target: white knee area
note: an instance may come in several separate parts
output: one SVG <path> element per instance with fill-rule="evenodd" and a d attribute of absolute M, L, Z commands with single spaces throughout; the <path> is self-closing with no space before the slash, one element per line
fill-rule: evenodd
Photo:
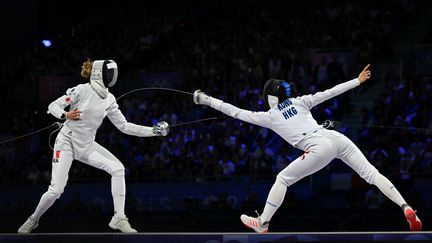
<path fill-rule="evenodd" d="M 49 197 L 54 199 L 55 200 L 59 198 L 60 198 L 61 194 L 64 192 L 64 188 L 57 188 L 50 186 L 48 190 L 47 196 L 49 196 Z"/>
<path fill-rule="evenodd" d="M 293 182 L 291 182 L 284 177 L 281 173 L 279 173 L 276 178 L 276 182 L 280 183 L 287 187 L 293 184 Z"/>
<path fill-rule="evenodd" d="M 278 176 L 277 177 L 274 184 L 280 186 L 278 187 L 283 187 L 287 188 L 288 187 L 286 183 L 285 183 L 283 179 Z"/>
<path fill-rule="evenodd" d="M 60 197 L 64 190 L 64 187 L 58 188 L 57 188 L 52 185 L 50 185 L 47 192 L 43 194 L 35 211 L 32 217 L 38 221 L 43 214 L 51 207 L 56 200 Z"/>
<path fill-rule="evenodd" d="M 281 183 L 286 186 L 288 186 L 288 182 L 284 180 L 283 175 L 282 177 L 281 173 L 279 173 L 276 178 L 276 181 L 274 182 L 278 182 Z"/>
<path fill-rule="evenodd" d="M 377 175 L 381 175 L 375 167 L 371 172 L 367 173 L 366 174 L 363 178 L 366 179 L 364 180 L 370 184 L 375 184 L 375 177 L 376 179 Z"/>
<path fill-rule="evenodd" d="M 391 184 L 391 182 L 385 177 L 380 173 L 377 171 L 375 174 L 375 175 L 372 182 L 369 184 L 372 184 L 376 186 L 383 184 Z"/>
<path fill-rule="evenodd" d="M 121 177 L 119 178 L 125 177 L 125 171 L 124 167 L 121 169 L 119 169 L 111 172 L 111 176 L 114 177 Z"/>

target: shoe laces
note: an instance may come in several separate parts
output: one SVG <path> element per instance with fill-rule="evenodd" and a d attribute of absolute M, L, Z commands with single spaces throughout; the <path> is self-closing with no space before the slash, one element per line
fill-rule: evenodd
<path fill-rule="evenodd" d="M 29 224 L 32 223 L 36 223 L 37 222 L 34 218 L 30 217 L 29 217 L 27 221 L 25 222 Z"/>
<path fill-rule="evenodd" d="M 260 215 L 256 209 L 255 212 L 257 215 L 257 216 L 256 220 L 260 227 L 263 227 L 263 225 L 261 221 Z"/>
<path fill-rule="evenodd" d="M 257 216 L 257 220 L 259 220 L 259 225 L 262 227 L 268 227 L 268 221 L 264 222 L 261 221 L 260 215 L 256 209 L 255 212 L 256 213 L 258 217 Z"/>

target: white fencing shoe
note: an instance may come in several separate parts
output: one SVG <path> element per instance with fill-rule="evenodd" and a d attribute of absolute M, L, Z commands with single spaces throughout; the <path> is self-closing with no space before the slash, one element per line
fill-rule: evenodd
<path fill-rule="evenodd" d="M 21 234 L 26 234 L 31 233 L 32 230 L 38 227 L 38 221 L 36 221 L 31 215 L 22 226 L 18 229 L 18 233 Z"/>
<path fill-rule="evenodd" d="M 257 218 L 248 216 L 244 214 L 243 213 L 240 217 L 240 219 L 245 226 L 252 229 L 258 233 L 268 233 L 268 231 L 269 223 L 267 222 L 261 223 L 261 220 L 259 216 Z"/>
<path fill-rule="evenodd" d="M 131 227 L 131 226 L 128 221 L 128 218 L 124 215 L 119 215 L 115 214 L 112 218 L 109 224 L 109 227 L 115 230 L 119 230 L 124 233 L 137 233 L 137 231 Z"/>

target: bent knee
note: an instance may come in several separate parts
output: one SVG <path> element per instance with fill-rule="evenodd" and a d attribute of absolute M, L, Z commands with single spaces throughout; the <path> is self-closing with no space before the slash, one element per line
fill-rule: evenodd
<path fill-rule="evenodd" d="M 125 169 L 123 165 L 122 164 L 121 168 L 116 169 L 111 171 L 111 173 L 110 173 L 112 177 L 124 177 L 125 175 Z"/>
<path fill-rule="evenodd" d="M 48 192 L 50 196 L 51 197 L 56 199 L 60 198 L 60 197 L 64 191 L 64 188 L 57 188 L 50 186 L 48 190 Z"/>
<path fill-rule="evenodd" d="M 283 174 L 279 173 L 276 178 L 276 183 L 280 183 L 287 187 L 293 184 L 294 182 L 292 178 L 290 177 L 284 176 Z"/>

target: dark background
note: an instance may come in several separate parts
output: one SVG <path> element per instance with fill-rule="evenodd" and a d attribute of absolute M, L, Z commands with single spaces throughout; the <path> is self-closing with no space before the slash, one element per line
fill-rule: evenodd
<path fill-rule="evenodd" d="M 361 149 L 370 162 L 393 182 L 408 202 L 417 210 L 426 230 L 430 230 L 431 217 L 432 149 L 430 106 L 432 88 L 431 77 L 432 37 L 431 2 L 426 0 L 374 1 L 325 1 L 317 0 L 295 1 L 85 1 L 20 1 L 0 2 L 1 39 L 0 90 L 2 109 L 0 116 L 0 141 L 32 132 L 50 125 L 57 120 L 46 113 L 47 105 L 70 88 L 85 81 L 79 76 L 81 64 L 86 58 L 115 60 L 119 66 L 119 82 L 110 91 L 117 97 L 132 89 L 153 86 L 173 88 L 190 92 L 199 89 L 242 108 L 253 110 L 264 110 L 261 94 L 265 80 L 272 78 L 295 81 L 301 94 L 315 93 L 356 77 L 366 64 L 371 63 L 373 78 L 364 85 L 314 108 L 312 113 L 319 123 L 329 119 L 344 122 L 336 129 L 350 137 Z M 261 212 L 269 189 L 277 173 L 302 153 L 287 144 L 271 131 L 228 118 L 214 120 L 173 128 L 167 137 L 151 138 L 137 138 L 122 134 L 107 121 L 99 130 L 96 140 L 120 159 L 125 165 L 128 191 L 126 213 L 135 229 L 142 232 L 165 231 L 246 231 L 238 220 L 241 213 L 254 214 L 255 209 Z M 408 226 L 400 209 L 371 186 L 367 184 L 338 159 L 322 170 L 289 188 L 283 205 L 272 220 L 270 231 L 383 231 L 408 230 Z M 32 212 L 49 184 L 52 152 L 48 144 L 50 128 L 34 135 L 0 145 L 0 217 L 9 223 L 0 227 L 0 232 L 15 232 Z M 69 182 L 63 195 L 42 218 L 35 232 L 105 232 L 112 213 L 109 175 L 76 161 L 69 172 Z M 130 122 L 150 126 L 161 120 L 173 124 L 222 115 L 206 107 L 195 106 L 190 96 L 166 91 L 143 91 L 126 96 L 118 101 L 120 108 Z M 52 46 L 44 47 L 41 40 L 51 40 Z M 373 128 L 374 124 L 387 128 Z"/>

